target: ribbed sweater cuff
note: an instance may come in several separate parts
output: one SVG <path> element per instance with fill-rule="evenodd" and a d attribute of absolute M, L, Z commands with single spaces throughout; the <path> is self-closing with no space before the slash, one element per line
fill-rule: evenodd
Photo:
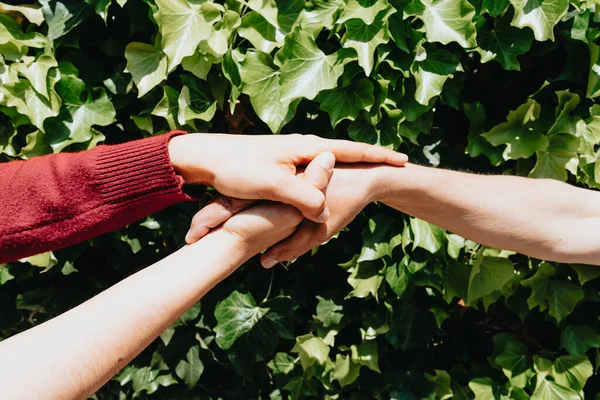
<path fill-rule="evenodd" d="M 182 131 L 173 131 L 166 134 L 112 146 L 102 146 L 96 160 L 96 170 L 95 183 L 103 198 L 104 203 L 119 207 L 121 205 L 126 208 L 131 207 L 132 203 L 146 203 L 153 200 L 164 204 L 165 199 L 169 203 L 196 200 L 182 191 L 183 179 L 176 174 L 171 164 L 168 149 L 168 142 L 173 137 L 186 133 Z"/>

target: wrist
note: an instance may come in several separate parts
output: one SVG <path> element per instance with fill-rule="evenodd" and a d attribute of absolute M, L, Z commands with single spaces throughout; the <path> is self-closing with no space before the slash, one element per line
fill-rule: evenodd
<path fill-rule="evenodd" d="M 176 173 L 182 177 L 185 184 L 198 184 L 208 186 L 212 186 L 212 174 L 208 168 L 208 158 L 202 154 L 207 149 L 202 142 L 203 134 L 188 134 L 176 136 L 170 139 L 168 143 L 168 151 L 171 164 Z"/>

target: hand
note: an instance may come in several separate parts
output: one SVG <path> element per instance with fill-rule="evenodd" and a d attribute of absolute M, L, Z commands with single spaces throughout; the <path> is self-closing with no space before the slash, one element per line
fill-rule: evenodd
<path fill-rule="evenodd" d="M 169 153 L 173 167 L 183 178 L 186 183 L 212 186 L 224 195 L 235 198 L 253 200 L 272 200 L 292 205 L 300 210 L 305 217 L 317 222 L 324 222 L 329 216 L 323 193 L 296 175 L 298 166 L 307 164 L 320 153 L 329 151 L 333 153 L 338 161 L 349 163 L 362 162 L 385 163 L 398 166 L 404 165 L 408 159 L 405 155 L 391 150 L 366 144 L 340 140 L 329 140 L 310 135 L 283 135 L 245 136 L 218 134 L 191 134 L 174 137 L 169 143 Z"/>
<path fill-rule="evenodd" d="M 246 256 L 252 256 L 292 234 L 303 219 L 300 211 L 289 205 L 278 203 L 266 202 L 249 208 L 226 220 L 220 229 L 232 235 L 236 241 L 235 249 L 241 249 Z M 326 152 L 317 156 L 307 167 L 302 178 L 305 182 L 323 193 L 325 192 L 332 174 L 335 162 L 335 158 L 332 153 Z M 244 200 L 249 204 L 253 201 Z"/>
<path fill-rule="evenodd" d="M 331 216 L 326 223 L 318 224 L 308 220 L 304 220 L 293 234 L 269 249 L 261 258 L 262 265 L 268 268 L 279 262 L 293 260 L 318 245 L 328 240 L 354 219 L 357 214 L 369 203 L 380 198 L 384 182 L 380 182 L 381 172 L 389 167 L 361 164 L 336 166 L 326 192 L 328 206 L 331 211 Z M 191 228 L 186 237 L 187 243 L 192 243 L 198 240 L 212 229 L 218 226 L 239 212 L 252 205 L 252 201 L 219 197 L 196 214 L 192 221 Z"/>

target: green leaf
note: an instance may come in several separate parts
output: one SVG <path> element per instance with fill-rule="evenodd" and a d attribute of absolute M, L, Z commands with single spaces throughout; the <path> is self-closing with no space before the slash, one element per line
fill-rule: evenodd
<path fill-rule="evenodd" d="M 588 325 L 568 325 L 561 331 L 561 346 L 565 349 L 572 355 L 579 355 L 584 354 L 591 348 L 596 348 L 600 347 L 600 335 L 593 328 Z"/>
<path fill-rule="evenodd" d="M 573 311 L 578 302 L 584 298 L 584 292 L 579 286 L 567 281 L 554 280 L 550 278 L 555 274 L 555 269 L 550 263 L 542 263 L 534 275 L 530 278 L 521 281 L 522 286 L 531 288 L 532 292 L 527 301 L 530 308 L 539 307 L 540 311 L 544 311 L 548 309 L 549 314 L 555 318 L 559 322 L 561 321 Z"/>
<path fill-rule="evenodd" d="M 430 42 L 439 42 L 443 44 L 447 44 L 451 42 L 455 42 L 459 44 L 464 48 L 471 48 L 476 46 L 476 28 L 472 20 L 475 14 L 475 9 L 467 0 L 414 0 L 404 10 L 405 15 L 412 16 L 416 16 L 422 20 L 424 24 L 423 31 Z"/>
<path fill-rule="evenodd" d="M 544 41 L 549 39 L 554 40 L 554 35 L 553 30 L 555 26 L 567 12 L 569 5 L 569 0 L 509 0 L 514 7 L 515 13 L 511 25 L 521 28 L 528 27 L 532 29 L 536 39 L 539 41 Z"/>
<path fill-rule="evenodd" d="M 564 355 L 555 360 L 552 371 L 552 375 L 558 384 L 572 389 L 578 392 L 582 390 L 586 382 L 593 374 L 593 369 L 591 364 L 586 355 Z"/>
<path fill-rule="evenodd" d="M 178 364 L 175 369 L 177 376 L 181 379 L 187 384 L 189 388 L 193 388 L 199 380 L 204 370 L 204 366 L 199 357 L 199 345 L 195 345 L 189 349 L 186 355 L 186 360 L 181 360 Z"/>
<path fill-rule="evenodd" d="M 493 360 L 502 368 L 504 373 L 510 380 L 512 385 L 521 388 L 525 388 L 534 374 L 532 359 L 527 355 L 528 351 L 527 346 L 519 342 L 509 342 L 504 348 L 502 352 Z"/>
<path fill-rule="evenodd" d="M 481 62 L 484 63 L 494 60 L 498 61 L 505 70 L 520 70 L 520 65 L 517 59 L 517 56 L 524 54 L 530 49 L 533 41 L 533 34 L 528 30 L 515 28 L 506 24 L 501 24 L 493 27 L 488 24 L 484 24 L 477 32 L 477 36 L 478 46 L 475 50 L 481 55 Z"/>
<path fill-rule="evenodd" d="M 336 88 L 338 78 L 342 75 L 344 68 L 343 62 L 344 58 L 342 50 L 332 54 L 327 55 L 320 50 L 312 37 L 301 29 L 295 29 L 292 33 L 286 36 L 284 45 L 275 57 L 281 65 L 281 100 L 286 103 L 299 98 L 314 99 L 320 91 Z"/>
<path fill-rule="evenodd" d="M 489 377 L 484 378 L 477 378 L 470 381 L 468 385 L 475 395 L 475 400 L 500 400 L 500 391 L 498 385 Z"/>
<path fill-rule="evenodd" d="M 255 49 L 259 50 L 265 53 L 271 53 L 276 48 L 280 46 L 283 41 L 283 36 L 277 31 L 276 27 L 272 25 L 259 13 L 253 10 L 252 12 L 245 14 L 241 20 L 241 25 L 237 31 L 240 36 L 248 40 L 253 45 Z"/>
<path fill-rule="evenodd" d="M 126 71 L 131 73 L 134 81 L 138 89 L 138 97 L 141 97 L 167 78 L 167 60 L 165 54 L 159 49 L 153 46 L 147 44 L 136 42 L 132 42 L 125 48 L 125 57 L 127 61 Z"/>
<path fill-rule="evenodd" d="M 358 63 L 364 70 L 366 76 L 370 76 L 374 65 L 375 51 L 379 46 L 388 42 L 391 37 L 388 28 L 387 20 L 391 12 L 391 7 L 381 11 L 373 22 L 368 24 L 362 19 L 355 18 L 345 21 L 346 31 L 341 41 L 342 46 L 346 48 L 351 48 L 356 51 L 358 58 Z"/>
<path fill-rule="evenodd" d="M 362 232 L 363 243 L 358 262 L 378 260 L 386 256 L 391 257 L 393 249 L 399 245 L 401 240 L 401 233 L 398 221 L 385 214 L 376 214 L 368 220 L 368 224 Z"/>
<path fill-rule="evenodd" d="M 85 91 L 85 85 L 80 79 L 74 76 L 69 75 L 63 76 L 56 86 L 57 91 L 64 101 L 63 109 L 57 117 L 49 119 L 45 122 L 44 126 L 50 138 L 50 144 L 56 153 L 72 143 L 87 143 L 102 135 L 92 127 L 95 126 L 106 126 L 112 124 L 115 120 L 116 112 L 114 106 L 107 96 L 104 88 L 95 88 Z"/>
<path fill-rule="evenodd" d="M 163 97 L 157 104 L 153 110 L 152 115 L 160 116 L 166 119 L 170 129 L 176 129 L 178 126 L 178 122 L 177 122 L 179 110 L 179 102 L 178 104 L 179 93 L 174 89 L 168 86 L 163 86 Z"/>
<path fill-rule="evenodd" d="M 380 14 L 390 9 L 390 6 L 387 0 L 370 0 L 366 1 L 356 0 L 344 0 L 345 5 L 343 7 L 343 11 L 337 21 L 338 24 L 344 23 L 350 20 L 358 19 L 364 22 L 365 25 L 372 25 Z"/>
<path fill-rule="evenodd" d="M 247 53 L 240 66 L 240 75 L 243 82 L 242 92 L 248 95 L 253 108 L 262 121 L 264 121 L 274 133 L 278 133 L 285 124 L 290 121 L 295 112 L 295 104 L 283 99 L 284 93 L 280 84 L 281 74 L 278 68 L 274 65 L 272 57 L 266 53 L 257 51 Z"/>
<path fill-rule="evenodd" d="M 17 12 L 23 15 L 30 22 L 39 26 L 44 22 L 44 17 L 42 9 L 39 5 L 30 5 L 26 4 L 22 5 L 12 5 L 4 3 L 0 3 L 0 12 L 4 13 L 11 12 Z"/>
<path fill-rule="evenodd" d="M 217 345 L 224 350 L 231 348 L 240 338 L 244 339 L 243 347 L 250 350 L 256 361 L 263 360 L 271 354 L 275 348 L 279 337 L 291 339 L 291 322 L 289 314 L 295 308 L 288 297 L 277 297 L 258 306 L 251 294 L 234 291 L 228 297 L 218 303 L 214 311 L 217 324 L 215 328 Z"/>
<path fill-rule="evenodd" d="M 378 290 L 384 278 L 377 264 L 372 261 L 359 262 L 354 268 L 349 269 L 350 275 L 347 281 L 354 288 L 347 296 L 347 298 L 353 297 L 360 298 L 365 298 L 371 295 L 377 299 L 378 297 Z"/>
<path fill-rule="evenodd" d="M 577 272 L 579 283 L 582 285 L 589 281 L 595 279 L 600 276 L 600 269 L 598 266 L 579 264 L 571 264 L 571 268 L 572 268 Z"/>
<path fill-rule="evenodd" d="M 299 355 L 302 366 L 305 371 L 316 363 L 322 366 L 329 358 L 329 353 L 330 349 L 323 341 L 323 340 L 311 334 L 308 334 L 296 337 L 296 343 L 291 352 L 300 354 Z"/>
<path fill-rule="evenodd" d="M 500 15 L 510 6 L 509 0 L 483 0 L 482 5 L 481 12 L 486 12 L 495 17 Z"/>
<path fill-rule="evenodd" d="M 277 375 L 281 374 L 286 375 L 293 371 L 295 364 L 295 358 L 290 355 L 286 353 L 280 353 L 282 352 L 276 354 L 274 358 L 267 364 L 269 368 L 273 373 Z"/>
<path fill-rule="evenodd" d="M 392 264 L 386 266 L 385 271 L 385 278 L 395 294 L 400 298 L 408 288 L 411 274 L 408 270 L 408 265 L 410 262 L 408 256 L 405 256 L 401 262 Z"/>
<path fill-rule="evenodd" d="M 444 400 L 454 398 L 454 394 L 451 388 L 451 378 L 447 371 L 441 370 L 434 370 L 435 374 L 425 374 L 425 378 L 434 385 L 432 391 L 436 399 Z"/>
<path fill-rule="evenodd" d="M 189 56 L 195 53 L 196 49 L 201 41 L 210 37 L 213 32 L 213 24 L 221 19 L 220 7 L 211 3 L 202 3 L 190 2 L 186 0 L 156 0 L 157 10 L 154 14 L 155 18 L 160 30 L 162 48 L 168 59 L 168 72 L 172 71 L 175 67 L 179 65 L 184 57 Z"/>
<path fill-rule="evenodd" d="M 182 75 L 181 79 L 183 86 L 180 94 L 178 98 L 178 114 L 177 119 L 180 125 L 188 124 L 188 121 L 198 119 L 206 121 L 210 121 L 214 117 L 217 107 L 217 102 L 212 97 L 210 89 L 206 82 L 189 75 Z"/>
<path fill-rule="evenodd" d="M 373 91 L 373 84 L 367 79 L 362 79 L 354 81 L 349 87 L 341 89 L 335 89 L 324 91 L 319 94 L 318 100 L 320 103 L 320 108 L 329 114 L 332 126 L 334 127 L 340 122 L 345 119 L 353 121 L 357 118 L 361 110 L 369 111 L 374 102 Z"/>
<path fill-rule="evenodd" d="M 577 168 L 579 161 L 577 151 L 579 147 L 579 139 L 575 136 L 564 134 L 554 135 L 549 137 L 547 148 L 536 152 L 537 157 L 537 161 L 534 167 L 529 174 L 530 177 L 537 178 L 543 178 L 554 179 L 562 181 L 567 181 L 568 176 L 567 171 L 571 172 L 573 175 L 577 175 Z"/>
<path fill-rule="evenodd" d="M 331 326 L 338 325 L 343 317 L 343 313 L 339 312 L 343 310 L 343 307 L 338 305 L 332 300 L 317 296 L 318 302 L 316 311 L 317 313 L 316 317 L 326 328 Z"/>
<path fill-rule="evenodd" d="M 334 369 L 332 374 L 332 378 L 338 381 L 341 387 L 349 385 L 356 381 L 360 373 L 360 365 L 354 363 L 351 357 L 338 354 L 337 353 Z"/>
<path fill-rule="evenodd" d="M 66 34 L 79 25 L 86 19 L 93 10 L 90 6 L 78 0 L 63 0 L 59 1 L 43 0 L 38 1 L 42 6 L 44 20 L 48 25 L 48 38 L 54 40 Z"/>
<path fill-rule="evenodd" d="M 547 149 L 549 145 L 549 141 L 544 135 L 529 128 L 528 124 L 534 122 L 539 118 L 540 112 L 540 106 L 534 99 L 528 99 L 527 103 L 520 106 L 515 111 L 510 111 L 507 118 L 507 122 L 501 123 L 488 132 L 481 135 L 494 146 L 506 145 L 503 155 L 504 160 L 509 160 L 529 157 L 537 151 L 543 151 Z"/>
<path fill-rule="evenodd" d="M 574 390 L 560 385 L 554 382 L 546 380 L 543 380 L 541 384 L 537 387 L 535 391 L 531 397 L 531 400 L 581 400 L 580 396 Z"/>
<path fill-rule="evenodd" d="M 417 62 L 411 67 L 416 83 L 415 100 L 423 105 L 428 105 L 431 99 L 441 94 L 445 83 L 449 79 L 453 77 L 453 73 L 459 69 L 460 65 L 458 60 L 448 51 L 434 48 L 427 51 L 421 47 L 418 52 L 417 57 Z"/>
<path fill-rule="evenodd" d="M 474 304 L 479 299 L 497 292 L 501 293 L 504 287 L 514 276 L 514 270 L 513 263 L 506 258 L 498 257 L 492 257 L 479 255 L 471 271 L 468 288 L 468 304 Z"/>
<path fill-rule="evenodd" d="M 444 233 L 442 229 L 425 221 L 415 218 L 411 218 L 410 223 L 411 229 L 414 235 L 412 250 L 418 247 L 425 249 L 431 253 L 435 253 L 441 249 L 443 245 L 443 239 Z"/>

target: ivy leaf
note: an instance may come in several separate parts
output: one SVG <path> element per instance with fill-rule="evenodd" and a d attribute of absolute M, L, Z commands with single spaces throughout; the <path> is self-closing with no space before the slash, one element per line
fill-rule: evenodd
<path fill-rule="evenodd" d="M 500 390 L 496 382 L 488 377 L 483 378 L 477 378 L 470 381 L 468 385 L 471 390 L 475 395 L 475 399 L 480 400 L 495 400 L 500 399 Z"/>
<path fill-rule="evenodd" d="M 217 304 L 214 311 L 217 324 L 215 328 L 217 345 L 224 350 L 231 348 L 240 338 L 244 338 L 244 345 L 245 349 L 251 349 L 256 361 L 263 360 L 272 353 L 276 346 L 278 337 L 291 339 L 289 314 L 295 307 L 291 305 L 291 299 L 284 297 L 274 298 L 258 306 L 251 294 L 234 291 L 226 298 Z"/>
<path fill-rule="evenodd" d="M 443 44 L 447 44 L 451 42 L 456 42 L 464 48 L 471 48 L 476 46 L 476 28 L 472 20 L 475 14 L 475 9 L 467 0 L 415 0 L 404 9 L 405 16 L 416 16 L 422 20 L 424 24 L 423 31 L 430 42 L 439 42 Z"/>
<path fill-rule="evenodd" d="M 555 318 L 559 322 L 561 321 L 573 311 L 578 302 L 584 298 L 584 293 L 582 288 L 568 281 L 554 280 L 550 278 L 555 274 L 555 269 L 550 263 L 542 263 L 534 275 L 530 278 L 521 281 L 522 286 L 531 288 L 532 292 L 527 301 L 530 308 L 539 307 L 540 311 L 544 311 L 548 309 L 549 314 Z"/>
<path fill-rule="evenodd" d="M 130 72 L 138 89 L 138 97 L 142 97 L 161 82 L 167 78 L 167 60 L 165 55 L 160 49 L 148 44 L 136 42 L 132 42 L 125 48 L 125 57 L 127 60 L 126 72 Z"/>
<path fill-rule="evenodd" d="M 86 91 L 83 81 L 72 75 L 62 77 L 55 87 L 59 95 L 63 98 L 64 104 L 63 109 L 58 116 L 47 120 L 44 125 L 50 139 L 50 144 L 56 153 L 72 143 L 86 143 L 101 134 L 92 128 L 95 126 L 107 126 L 115 121 L 116 113 L 114 106 L 107 96 L 105 88 L 94 88 Z"/>
<path fill-rule="evenodd" d="M 591 348 L 596 348 L 600 347 L 600 335 L 593 328 L 588 325 L 569 325 L 564 328 L 561 333 L 561 346 L 565 349 L 572 355 L 581 355 L 586 353 Z"/>
<path fill-rule="evenodd" d="M 346 356 L 341 354 L 337 354 L 335 364 L 332 375 L 333 379 L 338 381 L 341 387 L 347 386 L 355 382 L 358 377 L 360 373 L 360 366 L 354 362 L 350 356 Z"/>
<path fill-rule="evenodd" d="M 524 158 L 528 158 L 537 151 L 542 151 L 548 148 L 549 142 L 546 136 L 527 127 L 528 124 L 537 120 L 540 114 L 540 106 L 534 99 L 528 99 L 527 102 L 508 114 L 507 121 L 498 125 L 488 132 L 481 135 L 494 146 L 507 145 L 502 156 L 506 160 Z"/>
<path fill-rule="evenodd" d="M 357 118 L 361 110 L 369 111 L 374 102 L 373 92 L 374 87 L 369 79 L 361 79 L 353 81 L 347 88 L 327 90 L 320 93 L 318 99 L 320 103 L 320 108 L 329 114 L 332 126 L 335 127 L 340 122 L 345 119 L 353 121 Z"/>
<path fill-rule="evenodd" d="M 73 0 L 63 0 L 59 1 L 45 0 L 39 0 L 40 4 L 42 5 L 42 9 L 44 20 L 48 25 L 48 39 L 54 40 L 66 34 L 79 25 L 93 12 L 92 8 L 84 2 Z"/>
<path fill-rule="evenodd" d="M 407 288 L 408 288 L 411 274 L 408 270 L 408 265 L 410 261 L 406 255 L 401 262 L 393 264 L 386 266 L 385 273 L 385 278 L 395 294 L 399 297 L 403 295 Z"/>
<path fill-rule="evenodd" d="M 358 262 L 378 260 L 386 256 L 391 257 L 393 249 L 399 245 L 401 240 L 401 234 L 398 223 L 395 219 L 383 214 L 375 214 L 368 222 L 368 226 L 362 231 L 363 244 Z"/>
<path fill-rule="evenodd" d="M 344 0 L 345 5 L 344 5 L 342 14 L 340 16 L 337 21 L 338 24 L 344 23 L 353 19 L 360 19 L 367 25 L 373 24 L 382 11 L 386 11 L 390 9 L 390 6 L 387 0 L 373 0 L 369 1 L 353 0 Z"/>
<path fill-rule="evenodd" d="M 548 138 L 548 145 L 546 149 L 536 152 L 537 157 L 537 161 L 529 176 L 535 178 L 544 178 L 555 179 L 563 181 L 567 181 L 568 176 L 567 171 L 571 172 L 573 175 L 577 175 L 577 168 L 579 161 L 577 151 L 579 148 L 579 139 L 575 136 L 564 134 L 553 135 Z"/>
<path fill-rule="evenodd" d="M 581 400 L 581 399 L 577 392 L 567 387 L 565 387 L 554 382 L 546 380 L 543 380 L 537 388 L 531 397 L 531 400 Z"/>
<path fill-rule="evenodd" d="M 521 388 L 525 388 L 532 377 L 534 376 L 533 365 L 531 358 L 527 355 L 528 351 L 527 346 L 522 343 L 513 341 L 506 344 L 503 350 L 495 359 L 495 363 L 502 367 L 504 373 L 510 380 L 512 385 Z"/>
<path fill-rule="evenodd" d="M 196 49 L 201 41 L 211 36 L 214 23 L 221 19 L 220 7 L 211 3 L 201 3 L 191 2 L 184 0 L 155 0 L 158 10 L 153 14 L 160 29 L 162 49 L 168 58 L 167 68 L 169 72 L 179 65 L 184 57 L 189 56 L 195 53 Z"/>
<path fill-rule="evenodd" d="M 177 365 L 175 370 L 177 376 L 181 379 L 187 384 L 189 388 L 193 388 L 199 380 L 204 370 L 204 366 L 199 357 L 199 345 L 195 345 L 189 349 L 186 355 L 186 360 L 181 360 Z"/>
<path fill-rule="evenodd" d="M 274 133 L 278 133 L 285 124 L 290 121 L 295 112 L 295 104 L 282 99 L 283 92 L 280 83 L 280 78 L 281 74 L 270 55 L 259 51 L 248 52 L 240 65 L 240 75 L 243 82 L 242 92 L 249 96 L 251 104 L 258 115 L 269 127 Z"/>
<path fill-rule="evenodd" d="M 468 140 L 468 145 L 465 152 L 474 158 L 482 154 L 486 156 L 490 161 L 492 165 L 497 166 L 501 164 L 503 160 L 502 151 L 495 147 L 481 136 L 481 133 L 485 132 L 484 128 L 486 120 L 486 114 L 482 104 L 480 103 L 465 103 L 463 106 L 465 114 L 469 120 L 470 124 Z"/>
<path fill-rule="evenodd" d="M 593 374 L 593 369 L 591 364 L 586 355 L 564 355 L 557 358 L 553 364 L 552 375 L 558 384 L 572 389 L 578 392 L 582 390 L 586 382 Z"/>
<path fill-rule="evenodd" d="M 316 319 L 323 323 L 323 326 L 327 328 L 331 326 L 338 325 L 343 317 L 343 314 L 338 311 L 343 311 L 343 307 L 338 305 L 332 300 L 317 296 L 318 302 L 317 308 L 316 310 L 317 314 Z"/>
<path fill-rule="evenodd" d="M 572 115 L 573 111 L 576 109 L 580 102 L 580 97 L 577 93 L 572 93 L 563 89 L 562 91 L 557 91 L 556 94 L 559 103 L 556 108 L 556 112 L 555 121 L 551 128 L 548 130 L 548 134 L 559 134 L 561 133 L 575 135 L 577 131 L 576 126 L 581 119 Z"/>
<path fill-rule="evenodd" d="M 181 79 L 183 87 L 178 98 L 178 122 L 182 125 L 188 124 L 188 121 L 198 119 L 206 121 L 210 121 L 213 117 L 217 108 L 217 102 L 212 97 L 210 89 L 206 82 L 189 75 L 182 75 Z"/>
<path fill-rule="evenodd" d="M 237 30 L 238 34 L 249 41 L 253 45 L 255 49 L 259 50 L 265 53 L 270 53 L 283 42 L 283 36 L 277 31 L 276 27 L 272 25 L 259 13 L 255 11 L 251 11 L 243 16 L 240 27 Z"/>
<path fill-rule="evenodd" d="M 378 297 L 378 290 L 384 278 L 379 269 L 378 265 L 372 261 L 364 261 L 366 262 L 361 262 L 349 270 L 351 274 L 348 278 L 348 282 L 354 289 L 348 294 L 346 298 L 356 297 L 357 298 L 365 298 L 371 295 L 377 299 Z"/>
<path fill-rule="evenodd" d="M 520 66 L 516 56 L 524 54 L 530 49 L 533 41 L 533 36 L 530 31 L 513 27 L 506 24 L 500 24 L 492 29 L 491 25 L 485 24 L 477 31 L 477 36 L 478 46 L 475 50 L 481 55 L 481 62 L 484 63 L 494 60 L 498 61 L 505 70 L 511 70 L 520 71 Z"/>
<path fill-rule="evenodd" d="M 500 15 L 510 6 L 509 0 L 483 0 L 482 5 L 481 12 L 486 12 L 495 17 Z"/>
<path fill-rule="evenodd" d="M 178 103 L 179 94 L 177 91 L 169 86 L 163 86 L 163 96 L 157 104 L 151 113 L 154 115 L 159 116 L 165 118 L 171 130 L 178 128 L 178 122 L 177 122 L 179 110 L 179 101 Z"/>
<path fill-rule="evenodd" d="M 345 23 L 346 31 L 341 41 L 343 47 L 354 49 L 358 56 L 358 63 L 364 70 L 366 76 L 370 76 L 374 65 L 374 55 L 377 47 L 388 42 L 391 37 L 388 28 L 387 20 L 392 11 L 388 8 L 381 11 L 373 22 L 368 24 L 362 19 L 355 18 L 347 20 Z"/>
<path fill-rule="evenodd" d="M 595 279 L 600 276 L 600 269 L 596 266 L 580 264 L 571 264 L 571 268 L 572 268 L 577 272 L 578 276 L 579 283 L 582 285 L 589 281 Z"/>
<path fill-rule="evenodd" d="M 17 12 L 23 15 L 30 22 L 34 24 L 40 26 L 44 21 L 44 16 L 41 7 L 38 5 L 30 5 L 26 4 L 22 5 L 12 5 L 4 3 L 0 3 L 0 12 L 4 13 L 11 12 Z"/>
<path fill-rule="evenodd" d="M 416 101 L 423 105 L 428 105 L 432 98 L 441 94 L 445 83 L 449 79 L 453 77 L 452 74 L 458 70 L 460 66 L 459 61 L 448 51 L 434 48 L 426 51 L 421 47 L 422 51 L 419 51 L 417 56 L 418 62 L 414 63 L 411 69 L 415 78 L 416 86 L 415 97 Z"/>
<path fill-rule="evenodd" d="M 341 6 L 340 2 L 334 1 L 333 2 L 324 0 L 313 0 L 311 3 L 312 7 L 306 7 L 300 15 L 300 25 L 303 30 L 310 32 L 312 37 L 316 38 L 319 33 L 324 29 L 332 30 L 336 21 L 340 22 L 337 17 Z M 344 7 L 344 13 L 348 8 L 349 7 Z"/>
<path fill-rule="evenodd" d="M 296 337 L 296 343 L 291 352 L 300 354 L 299 355 L 302 366 L 305 371 L 316 363 L 322 366 L 329 358 L 329 354 L 330 348 L 324 343 L 322 339 L 311 334 L 308 334 Z"/>
<path fill-rule="evenodd" d="M 214 24 L 214 29 L 209 37 L 200 41 L 199 46 L 200 50 L 205 53 L 213 55 L 216 59 L 221 59 L 229 49 L 232 35 L 241 24 L 241 18 L 237 13 L 230 10 L 226 10 L 219 21 Z"/>
<path fill-rule="evenodd" d="M 544 41 L 549 39 L 554 40 L 554 35 L 553 30 L 555 26 L 567 12 L 569 5 L 569 0 L 509 0 L 514 7 L 515 13 L 513 18 L 512 25 L 520 28 L 529 27 L 533 30 L 536 40 L 540 41 Z"/>
<path fill-rule="evenodd" d="M 286 103 L 299 98 L 314 99 L 320 91 L 336 88 L 338 79 L 342 74 L 344 69 L 343 62 L 344 56 L 341 50 L 328 56 L 320 50 L 312 37 L 301 29 L 297 28 L 293 32 L 286 36 L 284 45 L 276 55 L 278 62 L 282 65 L 280 77 L 281 83 L 281 100 Z"/>
<path fill-rule="evenodd" d="M 479 299 L 497 292 L 501 293 L 504 287 L 514 276 L 514 267 L 512 262 L 506 258 L 485 256 L 480 254 L 477 259 L 471 271 L 468 288 L 468 303 L 473 304 Z"/>
<path fill-rule="evenodd" d="M 441 249 L 443 245 L 443 240 L 444 232 L 441 228 L 422 220 L 415 218 L 411 218 L 410 223 L 411 229 L 414 235 L 412 250 L 418 247 L 425 249 L 431 253 L 435 253 Z"/>
<path fill-rule="evenodd" d="M 277 375 L 281 374 L 286 375 L 293 371 L 295 364 L 295 358 L 290 355 L 286 353 L 280 353 L 282 352 L 276 354 L 274 358 L 267 364 L 269 368 L 273 373 Z"/>

